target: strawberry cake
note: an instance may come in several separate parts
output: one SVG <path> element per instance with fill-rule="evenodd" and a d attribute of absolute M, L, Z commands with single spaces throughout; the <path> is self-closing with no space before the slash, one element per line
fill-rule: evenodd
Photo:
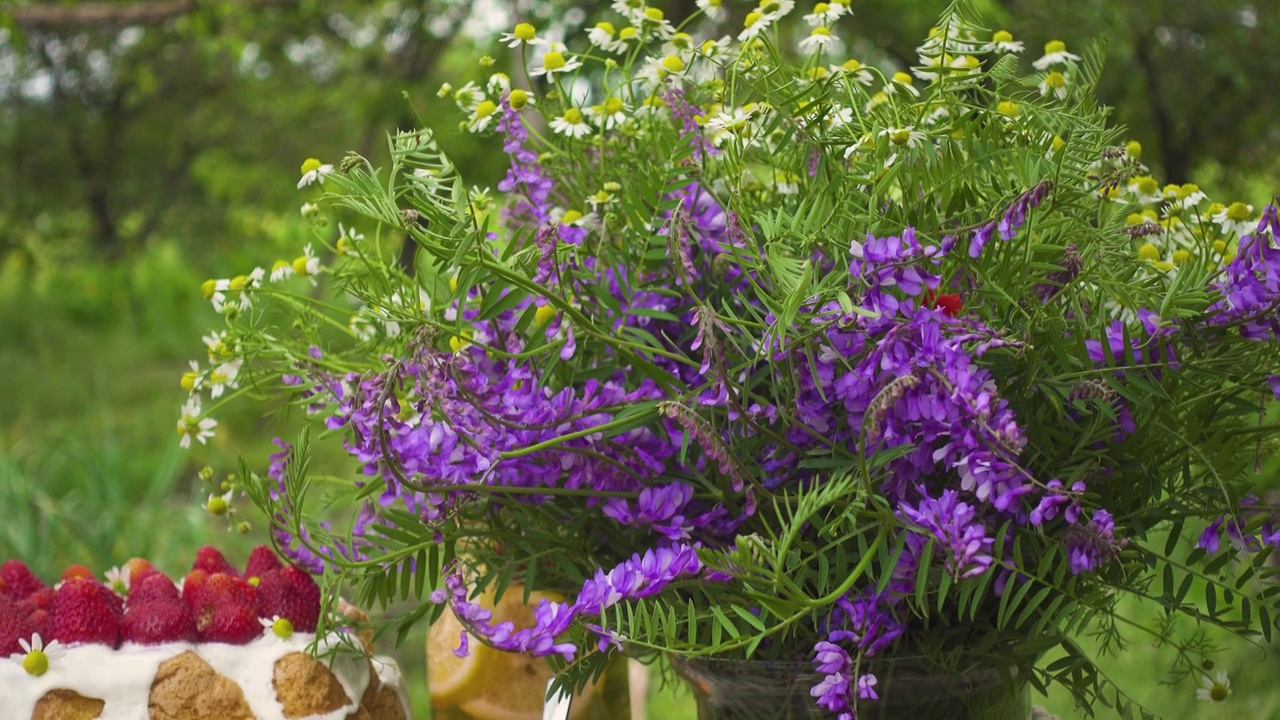
<path fill-rule="evenodd" d="M 291 565 L 282 564 L 268 547 L 255 548 L 243 573 L 236 569 L 213 547 L 199 550 L 193 568 L 178 585 L 140 558 L 107 573 L 105 584 L 84 566 L 71 566 L 54 587 L 48 587 L 22 563 L 13 559 L 0 566 L 0 696 L 5 720 L 405 720 L 411 715 L 398 667 L 389 659 L 373 656 L 368 637 L 342 632 L 316 637 L 322 593 L 309 574 Z M 361 612 L 344 606 L 345 625 L 368 620 Z"/>

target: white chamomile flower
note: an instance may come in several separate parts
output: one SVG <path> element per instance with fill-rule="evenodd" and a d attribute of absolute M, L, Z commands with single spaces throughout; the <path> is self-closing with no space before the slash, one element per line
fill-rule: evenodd
<path fill-rule="evenodd" d="M 833 106 L 824 118 L 825 125 L 828 130 L 832 130 L 846 125 L 852 122 L 854 118 L 853 109 L 846 106 Z"/>
<path fill-rule="evenodd" d="M 1047 95 L 1051 93 L 1061 100 L 1065 99 L 1068 95 L 1068 74 L 1056 71 L 1050 71 L 1044 75 L 1039 85 L 1039 88 L 1041 96 Z"/>
<path fill-rule="evenodd" d="M 696 5 L 704 14 L 709 19 L 716 21 L 722 20 L 726 15 L 722 0 L 696 0 Z"/>
<path fill-rule="evenodd" d="M 811 13 L 803 16 L 803 18 L 811 27 L 822 26 L 828 26 L 849 11 L 846 6 L 839 3 L 829 4 L 825 2 L 819 2 L 815 4 Z"/>
<path fill-rule="evenodd" d="M 786 16 L 795 6 L 794 0 L 762 0 L 757 9 L 771 18 L 771 21 L 776 21 Z"/>
<path fill-rule="evenodd" d="M 727 53 L 731 46 L 733 40 L 728 36 L 723 36 L 717 40 L 706 39 L 697 47 L 697 52 L 705 57 L 714 59 L 722 56 Z"/>
<path fill-rule="evenodd" d="M 202 337 L 202 342 L 206 345 L 209 362 L 212 364 L 221 362 L 230 358 L 234 355 L 234 342 L 226 330 L 212 332 Z"/>
<path fill-rule="evenodd" d="M 905 145 L 909 148 L 917 147 L 927 140 L 927 135 L 911 126 L 903 127 L 890 127 L 880 131 L 879 135 L 888 138 L 893 145 L 900 146 Z"/>
<path fill-rule="evenodd" d="M 227 279 L 221 279 L 214 281 L 211 290 L 207 295 L 211 301 L 215 312 L 222 313 L 231 308 L 237 308 L 242 312 L 248 310 L 252 305 L 251 290 L 258 286 L 265 276 L 265 270 L 256 267 L 249 275 L 240 275 Z"/>
<path fill-rule="evenodd" d="M 799 48 L 802 53 L 810 53 L 823 51 L 837 41 L 826 26 L 817 26 L 812 29 L 810 35 L 799 43 Z"/>
<path fill-rule="evenodd" d="M 202 444 L 214 436 L 213 428 L 217 425 L 216 421 L 210 418 L 201 418 L 201 403 L 198 396 L 191 396 L 181 409 L 181 416 L 177 424 L 177 431 L 180 437 L 180 447 L 189 448 L 193 437 Z"/>
<path fill-rule="evenodd" d="M 1080 56 L 1067 52 L 1066 47 L 1064 42 L 1059 40 L 1052 40 L 1045 44 L 1045 54 L 1033 63 L 1033 67 L 1038 70 L 1045 70 L 1054 65 L 1065 64 L 1071 62 L 1077 62 L 1081 60 Z"/>
<path fill-rule="evenodd" d="M 1202 687 L 1196 691 L 1197 699 L 1202 701 L 1219 703 L 1227 700 L 1231 694 L 1230 682 L 1226 670 L 1217 672 L 1216 678 L 1211 678 L 1207 675 L 1203 676 L 1201 682 Z"/>
<path fill-rule="evenodd" d="M 260 623 L 265 630 L 269 631 L 276 637 L 283 639 L 289 639 L 294 634 L 294 628 L 292 622 L 286 618 L 281 617 L 277 615 L 270 618 L 259 618 Z"/>
<path fill-rule="evenodd" d="M 644 40 L 668 40 L 674 36 L 674 28 L 671 22 L 666 19 L 662 10 L 655 7 L 646 7 L 643 12 L 636 19 Z"/>
<path fill-rule="evenodd" d="M 588 39 L 591 44 L 608 52 L 615 52 L 617 43 L 617 32 L 612 22 L 602 21 L 596 24 L 592 29 L 588 31 Z"/>
<path fill-rule="evenodd" d="M 122 568 L 118 566 L 111 568 L 105 572 L 105 584 L 115 593 L 122 596 L 127 596 L 131 586 L 130 573 L 127 568 Z"/>
<path fill-rule="evenodd" d="M 612 203 L 615 199 L 615 195 L 606 189 L 602 189 L 591 196 L 587 198 L 586 202 L 592 207 L 593 212 L 598 212 L 602 206 Z"/>
<path fill-rule="evenodd" d="M 279 259 L 274 262 L 270 271 L 269 278 L 270 282 L 281 282 L 293 276 L 292 262 L 284 259 Z"/>
<path fill-rule="evenodd" d="M 850 58 L 840 65 L 834 65 L 828 66 L 831 72 L 853 82 L 869 87 L 873 84 L 873 76 L 859 60 Z"/>
<path fill-rule="evenodd" d="M 882 91 L 873 94 L 864 107 L 864 112 L 870 112 L 877 108 L 890 102 L 890 96 L 888 92 Z"/>
<path fill-rule="evenodd" d="M 512 32 L 502 34 L 498 40 L 505 44 L 510 48 L 515 48 L 524 45 L 532 46 L 543 44 L 547 41 L 536 37 L 536 28 L 531 24 L 527 23 L 520 23 L 515 26 Z"/>
<path fill-rule="evenodd" d="M 992 41 L 990 45 L 990 49 L 999 54 L 1017 54 L 1024 51 L 1024 44 L 1020 41 L 1015 41 L 1011 33 L 1005 30 L 1000 30 L 993 33 Z"/>
<path fill-rule="evenodd" d="M 770 16 L 758 10 L 755 10 L 748 13 L 744 20 L 744 28 L 737 36 L 738 41 L 744 43 L 753 39 L 765 31 L 775 21 Z"/>
<path fill-rule="evenodd" d="M 488 128 L 498 115 L 497 113 L 498 107 L 496 103 L 487 99 L 477 104 L 468 121 L 468 130 L 474 133 L 481 132 Z"/>
<path fill-rule="evenodd" d="M 222 494 L 210 494 L 206 502 L 205 509 L 211 514 L 217 516 L 225 516 L 230 510 L 230 505 L 233 499 L 234 494 L 234 490 L 230 490 Z"/>
<path fill-rule="evenodd" d="M 1187 183 L 1180 186 L 1178 194 L 1178 203 L 1184 208 L 1188 208 L 1196 206 L 1206 199 L 1207 195 L 1194 183 Z"/>
<path fill-rule="evenodd" d="M 799 193 L 799 176 L 794 173 L 778 170 L 774 173 L 775 188 L 780 195 L 795 195 Z"/>
<path fill-rule="evenodd" d="M 1234 235 L 1241 238 L 1255 229 L 1254 207 L 1241 202 L 1234 202 L 1213 214 L 1210 219 L 1219 226 L 1223 234 L 1227 236 Z"/>
<path fill-rule="evenodd" d="M 486 84 L 486 90 L 491 95 L 499 97 L 509 92 L 511 88 L 510 78 L 507 74 L 500 72 L 492 74 Z"/>
<path fill-rule="evenodd" d="M 542 65 L 532 70 L 530 74 L 534 76 L 546 75 L 549 80 L 557 74 L 565 74 L 573 72 L 582 66 L 582 61 L 575 57 L 566 58 L 567 47 L 562 43 L 553 43 L 548 52 L 542 57 Z"/>
<path fill-rule="evenodd" d="M 323 184 L 326 176 L 332 173 L 334 168 L 332 164 L 322 164 L 317 158 L 308 158 L 301 164 L 301 170 L 302 176 L 296 187 L 300 189 L 313 183 L 319 184 Z"/>
<path fill-rule="evenodd" d="M 339 236 L 336 243 L 336 248 L 339 253 L 345 255 L 356 255 L 356 244 L 366 238 L 363 234 L 350 227 L 346 227 L 340 222 L 338 225 L 338 232 Z"/>
<path fill-rule="evenodd" d="M 585 115 L 598 127 L 609 130 L 626 122 L 628 109 L 624 101 L 617 97 L 609 96 L 602 103 L 588 107 L 585 111 Z"/>
<path fill-rule="evenodd" d="M 644 0 L 613 0 L 610 7 L 616 12 L 634 23 L 642 16 L 646 7 Z"/>
<path fill-rule="evenodd" d="M 203 378 L 197 362 L 193 360 L 189 362 L 190 370 L 182 374 L 180 382 L 180 386 L 190 394 L 194 393 L 202 388 L 203 382 Z"/>
<path fill-rule="evenodd" d="M 299 256 L 292 261 L 292 268 L 295 275 L 306 277 L 310 280 L 313 286 L 317 284 L 315 277 L 321 270 L 320 260 L 314 253 L 310 243 L 305 246 L 303 255 Z"/>
<path fill-rule="evenodd" d="M 962 55 L 954 57 L 948 54 L 920 56 L 921 67 L 912 69 L 913 74 L 920 79 L 931 81 L 935 80 L 942 74 L 939 69 L 946 69 L 948 77 L 957 77 L 976 73 L 980 66 L 980 61 L 972 55 Z"/>
<path fill-rule="evenodd" d="M 1156 204 L 1163 201 L 1163 194 L 1157 181 L 1149 175 L 1143 175 L 1132 178 L 1127 185 L 1126 189 L 1136 201 L 1143 205 Z"/>
<path fill-rule="evenodd" d="M 51 663 L 61 658 L 63 653 L 62 649 L 57 640 L 52 640 L 46 645 L 38 632 L 34 633 L 29 640 L 21 637 L 18 641 L 23 652 L 12 656 L 16 659 L 20 658 L 23 669 L 29 674 L 35 676 L 40 676 L 47 672 Z"/>
<path fill-rule="evenodd" d="M 463 112 L 467 113 L 471 113 L 479 103 L 485 99 L 484 90 L 474 82 L 469 81 L 461 87 L 453 92 L 453 98 L 457 107 Z"/>
<path fill-rule="evenodd" d="M 891 76 L 890 82 L 885 85 L 884 92 L 891 94 L 899 92 L 904 92 L 918 98 L 920 94 L 918 89 L 914 88 L 912 75 L 906 72 L 898 71 Z"/>
<path fill-rule="evenodd" d="M 240 357 L 226 362 L 216 365 L 203 380 L 209 385 L 211 398 L 218 398 L 228 389 L 234 389 L 238 386 L 237 380 L 243 361 Z"/>
<path fill-rule="evenodd" d="M 574 138 L 582 138 L 591 133 L 591 126 L 586 122 L 583 112 L 576 108 L 569 108 L 561 116 L 551 120 L 550 126 L 554 132 Z"/>

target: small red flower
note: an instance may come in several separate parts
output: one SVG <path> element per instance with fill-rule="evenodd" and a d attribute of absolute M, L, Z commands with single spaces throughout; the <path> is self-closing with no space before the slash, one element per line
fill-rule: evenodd
<path fill-rule="evenodd" d="M 931 290 L 924 295 L 924 303 L 925 307 L 941 310 L 946 315 L 952 317 L 957 317 L 960 313 L 963 307 L 963 303 L 959 294 L 952 293 L 936 295 Z"/>

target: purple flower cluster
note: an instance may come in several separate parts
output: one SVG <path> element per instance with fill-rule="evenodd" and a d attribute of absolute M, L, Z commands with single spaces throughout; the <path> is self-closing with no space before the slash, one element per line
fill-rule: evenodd
<path fill-rule="evenodd" d="M 538 154 L 526 146 L 527 131 L 518 111 L 512 107 L 507 99 L 502 98 L 502 115 L 497 125 L 497 130 L 505 136 L 503 148 L 513 161 L 506 176 L 497 186 L 499 190 L 520 198 L 507 211 L 507 221 L 517 224 L 528 222 L 535 227 L 540 226 L 548 220 L 550 212 L 549 196 L 554 184 L 538 163 Z"/>
<path fill-rule="evenodd" d="M 836 714 L 837 720 L 853 720 L 856 716 L 853 703 L 854 693 L 858 698 L 872 700 L 879 699 L 873 687 L 878 683 L 876 676 L 870 673 L 858 674 L 848 653 L 838 645 L 827 641 L 821 641 L 814 646 L 816 671 L 825 677 L 810 690 L 811 696 L 815 698 L 817 706 Z"/>
<path fill-rule="evenodd" d="M 1115 524 L 1111 514 L 1107 510 L 1099 509 L 1094 511 L 1090 522 L 1086 525 L 1071 525 L 1065 539 L 1070 571 L 1075 575 L 1092 570 L 1116 557 L 1126 544 L 1127 540 L 1117 539 L 1114 534 Z"/>
<path fill-rule="evenodd" d="M 1280 546 L 1280 524 L 1271 510 L 1266 508 L 1258 508 L 1258 496 L 1250 494 L 1240 499 L 1240 512 L 1235 516 L 1223 516 L 1218 518 L 1205 529 L 1197 540 L 1196 547 L 1210 554 L 1220 551 L 1223 527 L 1233 547 L 1238 551 L 1255 552 L 1265 546 L 1275 547 Z M 1251 533 L 1246 528 L 1258 517 L 1267 517 L 1256 532 Z"/>
<path fill-rule="evenodd" d="M 1209 309 L 1215 324 L 1239 326 L 1241 335 L 1249 339 L 1280 341 L 1280 227 L 1280 211 L 1274 203 L 1266 207 L 1254 233 L 1246 235 L 1240 239 L 1237 254 L 1226 266 L 1224 274 L 1215 286 L 1222 298 Z M 1273 380 L 1277 395 L 1280 399 L 1280 380 Z"/>
<path fill-rule="evenodd" d="M 992 221 L 982 225 L 974 234 L 969 245 L 969 257 L 977 258 L 994 233 L 998 232 L 1002 241 L 1007 241 L 1013 239 L 1022 225 L 1026 223 L 1028 210 L 1039 206 L 1053 188 L 1053 181 L 1044 180 L 1019 196 L 1006 210 L 999 221 Z"/>
<path fill-rule="evenodd" d="M 900 505 L 897 514 L 919 530 L 924 530 L 937 544 L 937 548 L 945 555 L 947 571 L 957 578 L 973 577 L 986 571 L 994 561 L 990 554 L 994 540 L 987 536 L 984 524 L 977 520 L 973 505 L 959 501 L 959 495 L 954 489 L 943 490 L 940 498 L 925 497 L 914 506 L 905 502 Z"/>
<path fill-rule="evenodd" d="M 651 597 L 659 593 L 676 580 L 696 578 L 705 570 L 692 545 L 678 543 L 637 554 L 606 572 L 600 568 L 594 577 L 586 581 L 573 602 L 559 602 L 543 599 L 534 610 L 535 622 L 531 627 L 516 628 L 512 622 L 491 623 L 492 613 L 481 605 L 468 599 L 468 593 L 461 566 L 454 565 L 445 575 L 447 598 L 454 611 L 471 633 L 493 647 L 506 651 L 541 656 L 559 654 L 570 663 L 579 650 L 576 644 L 561 640 L 561 636 L 580 618 L 600 617 L 606 610 L 620 602 Z M 601 650 L 618 639 L 601 631 Z M 459 653 L 465 651 L 466 635 L 464 631 Z"/>

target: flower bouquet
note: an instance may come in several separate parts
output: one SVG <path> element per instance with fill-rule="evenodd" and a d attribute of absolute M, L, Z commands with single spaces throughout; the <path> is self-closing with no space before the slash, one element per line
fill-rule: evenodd
<path fill-rule="evenodd" d="M 1112 644 L 1125 632 L 1149 635 L 1177 650 L 1175 674 L 1196 680 L 1209 645 L 1171 621 L 1147 626 L 1117 607 L 1125 596 L 1246 635 L 1272 635 L 1277 588 L 1265 563 L 1280 529 L 1253 491 L 1280 434 L 1274 411 L 1280 388 L 1280 223 L 1275 206 L 1217 205 L 1194 185 L 1160 185 L 1093 97 L 1101 51 L 1070 52 L 1056 40 L 1022 73 L 1019 41 L 984 28 L 965 2 L 950 6 L 919 49 L 918 65 L 885 73 L 844 56 L 837 25 L 851 8 L 837 1 L 794 19 L 790 0 L 765 0 L 732 36 L 693 38 L 725 12 L 716 1 L 679 29 L 641 0 L 618 0 L 616 22 L 601 22 L 572 49 L 522 24 L 502 38 L 525 57 L 521 72 L 441 89 L 459 104 L 462 130 L 495 138 L 511 167 L 496 189 L 469 187 L 429 129 L 392 135 L 386 169 L 357 156 L 302 168 L 321 195 L 307 207 L 324 250 L 204 286 L 227 325 L 209 336 L 210 362 L 184 378 L 191 395 L 178 432 L 201 439 L 212 430 L 199 398 L 247 394 L 304 408 L 316 430 L 282 446 L 263 476 L 244 469 L 239 486 L 269 515 L 280 548 L 368 604 L 416 598 L 400 627 L 452 610 L 465 628 L 458 642 L 548 657 L 564 686 L 584 686 L 618 652 L 690 663 L 763 661 L 807 677 L 802 700 L 814 713 L 874 716 L 914 689 L 884 681 L 898 659 L 957 677 L 993 676 L 1007 697 L 1060 682 L 1081 702 L 1149 714 L 1104 675 L 1073 638 L 1091 629 Z M 519 586 L 563 594 L 537 602 L 532 626 L 498 622 L 478 599 Z M 309 446 L 339 441 L 363 471 L 350 479 L 308 473 Z M 331 526 L 329 508 L 350 501 L 351 522 Z M 327 213 L 343 217 L 335 240 Z"/>

